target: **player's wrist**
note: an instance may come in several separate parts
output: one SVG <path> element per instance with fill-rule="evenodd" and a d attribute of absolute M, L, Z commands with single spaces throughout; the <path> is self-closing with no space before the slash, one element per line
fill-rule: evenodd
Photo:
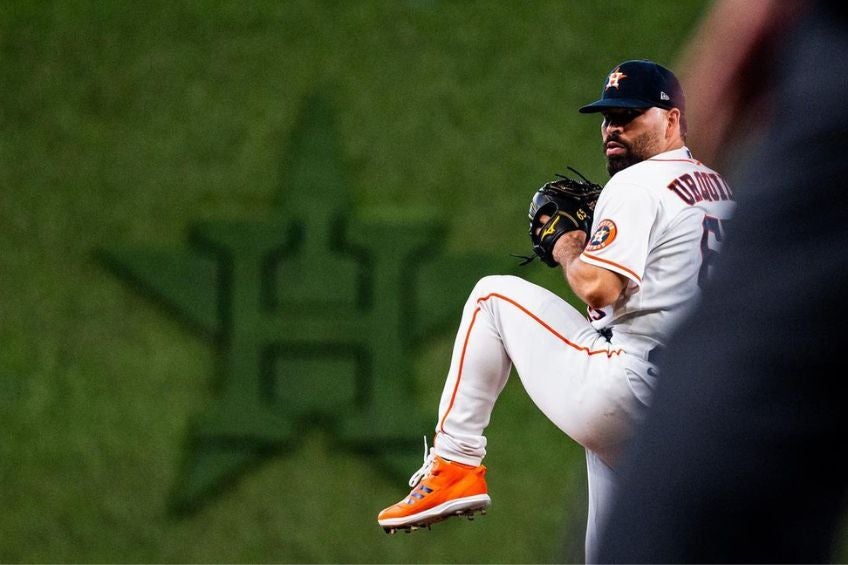
<path fill-rule="evenodd" d="M 557 241 L 554 247 L 552 254 L 554 258 L 560 265 L 565 266 L 574 260 L 582 251 L 585 246 L 587 236 L 585 232 L 581 230 L 573 230 L 563 234 Z"/>

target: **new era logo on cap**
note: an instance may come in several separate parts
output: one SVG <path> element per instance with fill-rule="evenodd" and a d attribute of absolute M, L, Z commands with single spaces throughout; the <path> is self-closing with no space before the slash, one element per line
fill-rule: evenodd
<path fill-rule="evenodd" d="M 668 69 L 652 61 L 646 60 L 632 60 L 619 64 L 608 75 L 600 99 L 579 109 L 583 113 L 599 112 L 609 108 L 640 108 L 657 107 L 668 109 L 676 107 L 684 110 L 685 100 L 681 86 L 675 75 Z"/>

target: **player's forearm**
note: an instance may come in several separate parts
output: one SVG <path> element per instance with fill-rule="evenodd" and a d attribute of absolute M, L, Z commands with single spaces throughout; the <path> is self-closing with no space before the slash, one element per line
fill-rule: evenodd
<path fill-rule="evenodd" d="M 557 243 L 554 250 L 554 257 L 562 267 L 566 280 L 574 293 L 589 306 L 596 308 L 602 308 L 615 302 L 624 288 L 624 284 L 616 274 L 581 261 L 579 257 L 585 245 L 586 235 L 580 231 L 575 231 L 564 234 Z"/>

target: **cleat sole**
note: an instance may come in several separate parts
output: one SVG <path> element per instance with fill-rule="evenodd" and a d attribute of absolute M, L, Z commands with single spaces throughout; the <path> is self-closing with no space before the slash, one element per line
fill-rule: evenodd
<path fill-rule="evenodd" d="M 465 517 L 472 521 L 476 514 L 485 515 L 491 500 L 488 495 L 484 494 L 453 500 L 411 516 L 400 518 L 387 519 L 378 522 L 388 534 L 393 534 L 401 529 L 408 534 L 416 530 L 425 528 L 429 529 L 432 524 L 454 517 Z"/>

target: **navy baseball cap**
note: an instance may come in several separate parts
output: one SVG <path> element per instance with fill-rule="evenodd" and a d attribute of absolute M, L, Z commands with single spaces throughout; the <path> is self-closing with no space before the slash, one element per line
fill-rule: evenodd
<path fill-rule="evenodd" d="M 610 108 L 642 108 L 657 107 L 665 109 L 678 108 L 683 112 L 685 108 L 685 100 L 683 91 L 677 78 L 669 69 L 649 60 L 632 60 L 624 62 L 617 66 L 607 75 L 600 99 L 579 109 L 581 113 L 600 112 Z"/>

